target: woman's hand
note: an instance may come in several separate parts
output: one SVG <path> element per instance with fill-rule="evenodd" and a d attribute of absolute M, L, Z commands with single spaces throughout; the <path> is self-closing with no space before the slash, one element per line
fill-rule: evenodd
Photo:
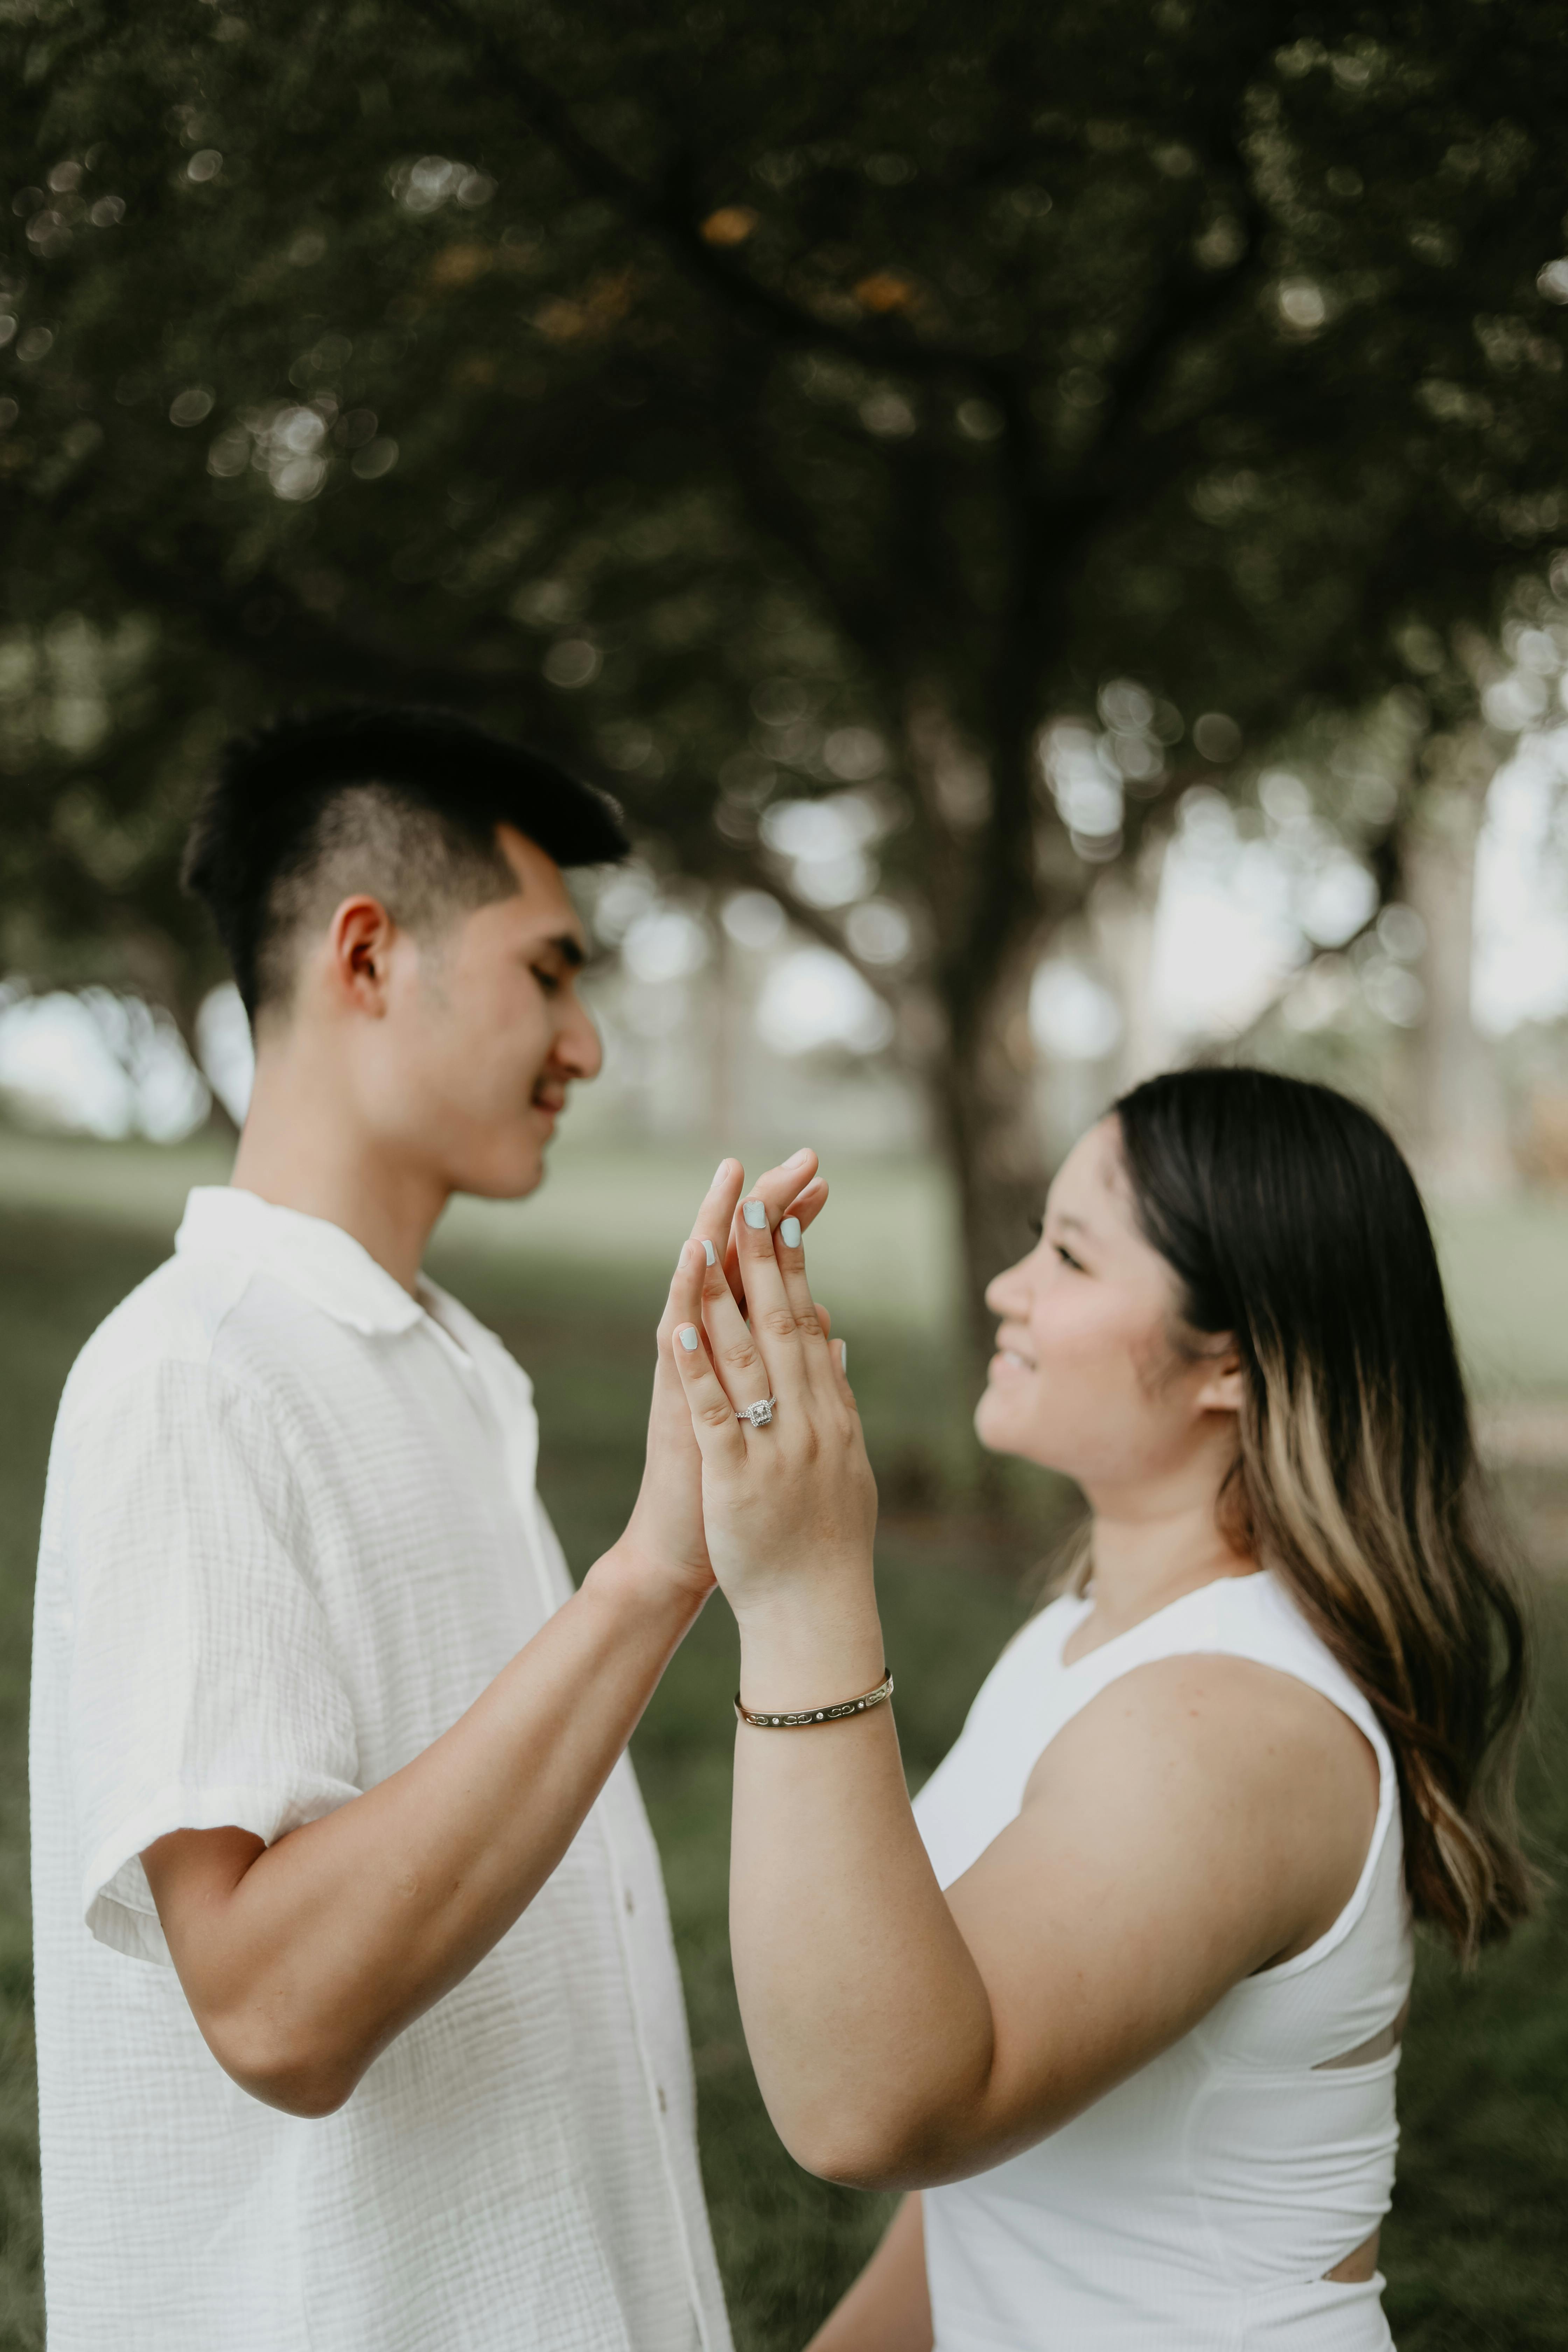
<path fill-rule="evenodd" d="M 677 1577 L 704 1599 L 713 1581 L 703 1523 L 700 1454 L 672 1353 L 673 1308 L 668 1308 L 659 1327 L 645 1470 L 637 1502 L 617 1550 L 642 1569 Z M 698 1212 L 688 1247 L 700 1265 L 734 1265 L 736 1210 L 745 1178 L 738 1160 L 722 1160 Z M 804 1229 L 820 1213 L 827 1199 L 827 1184 L 816 1173 L 816 1154 L 806 1150 L 763 1177 L 754 1190 L 775 1219 L 788 1212 Z"/>
<path fill-rule="evenodd" d="M 799 1215 L 780 1218 L 760 1186 L 742 1204 L 733 1233 L 751 1324 L 743 1319 L 721 1268 L 693 1243 L 682 1249 L 664 1323 L 701 1456 L 702 1507 L 712 1568 L 742 1625 L 744 1703 L 757 1709 L 852 1697 L 879 1679 L 882 1668 L 872 1580 L 876 1491 L 840 1343 L 830 1341 L 806 1280 Z M 744 1407 L 772 1398 L 772 1420 L 759 1427 L 737 1417 Z M 861 1675 L 854 1687 L 817 1687 L 821 1675 L 840 1681 Z"/>

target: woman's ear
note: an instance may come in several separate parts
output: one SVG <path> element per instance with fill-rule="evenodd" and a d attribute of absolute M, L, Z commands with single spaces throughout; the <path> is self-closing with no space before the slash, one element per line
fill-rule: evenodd
<path fill-rule="evenodd" d="M 1245 1401 L 1246 1389 L 1245 1368 L 1234 1342 L 1227 1339 L 1219 1344 L 1209 1360 L 1207 1375 L 1198 1391 L 1194 1403 L 1203 1411 L 1239 1412 Z"/>

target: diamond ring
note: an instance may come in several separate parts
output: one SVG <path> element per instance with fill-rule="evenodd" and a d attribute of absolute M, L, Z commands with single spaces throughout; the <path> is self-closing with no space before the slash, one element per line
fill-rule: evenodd
<path fill-rule="evenodd" d="M 754 1429 L 768 1426 L 773 1420 L 776 1404 L 776 1398 L 771 1395 L 766 1399 L 756 1402 L 736 1412 L 735 1417 L 738 1421 L 748 1422 Z"/>

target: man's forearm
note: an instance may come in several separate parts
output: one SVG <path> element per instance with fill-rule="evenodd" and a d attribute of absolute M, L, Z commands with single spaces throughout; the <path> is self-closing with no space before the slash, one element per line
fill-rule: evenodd
<path fill-rule="evenodd" d="M 220 2063 L 257 2095 L 299 2113 L 323 2113 L 342 2103 L 376 2053 L 474 1967 L 518 1918 L 561 1859 L 624 1748 L 672 1653 L 701 1604 L 695 1591 L 662 1580 L 616 1548 L 449 1730 L 404 1769 L 331 1813 L 261 1850 L 252 1839 L 189 1870 L 169 1849 L 199 1833 L 181 1832 L 148 1851 L 148 1874 L 187 1998 Z"/>

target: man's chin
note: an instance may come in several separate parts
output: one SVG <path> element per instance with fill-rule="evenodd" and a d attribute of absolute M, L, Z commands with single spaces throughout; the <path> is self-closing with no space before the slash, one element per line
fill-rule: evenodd
<path fill-rule="evenodd" d="M 534 1138 L 516 1150 L 468 1164 L 453 1181 L 453 1191 L 479 1198 L 500 1201 L 523 1199 L 540 1187 L 546 1173 L 544 1152 L 548 1139 Z"/>

